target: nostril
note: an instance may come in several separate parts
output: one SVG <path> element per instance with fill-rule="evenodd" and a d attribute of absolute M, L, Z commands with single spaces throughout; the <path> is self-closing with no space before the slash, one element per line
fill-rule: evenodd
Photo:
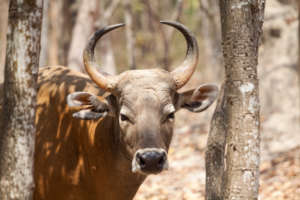
<path fill-rule="evenodd" d="M 161 156 L 158 162 L 159 165 L 162 166 L 164 165 L 167 158 L 166 154 L 163 152 L 161 155 Z"/>
<path fill-rule="evenodd" d="M 137 161 L 142 168 L 145 167 L 146 163 L 145 161 L 139 153 L 136 155 Z"/>
<path fill-rule="evenodd" d="M 146 162 L 144 161 L 145 160 L 140 157 L 139 160 L 139 162 L 142 168 L 143 167 L 146 165 Z"/>
<path fill-rule="evenodd" d="M 163 165 L 165 161 L 165 157 L 163 155 L 159 160 L 158 162 L 159 166 L 163 166 Z"/>

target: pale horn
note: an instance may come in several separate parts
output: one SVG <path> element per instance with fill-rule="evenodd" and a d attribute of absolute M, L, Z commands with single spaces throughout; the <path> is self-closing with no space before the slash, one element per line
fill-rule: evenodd
<path fill-rule="evenodd" d="M 95 63 L 94 49 L 97 42 L 102 36 L 111 31 L 117 28 L 124 26 L 126 24 L 116 24 L 114 25 L 108 26 L 95 32 L 89 40 L 88 43 L 85 48 L 83 54 L 83 60 L 85 68 L 86 71 L 92 80 L 101 88 L 107 91 L 108 91 L 112 92 L 115 88 L 117 83 L 118 83 L 118 76 L 113 76 L 105 72 L 98 72 L 96 68 L 100 67 Z"/>

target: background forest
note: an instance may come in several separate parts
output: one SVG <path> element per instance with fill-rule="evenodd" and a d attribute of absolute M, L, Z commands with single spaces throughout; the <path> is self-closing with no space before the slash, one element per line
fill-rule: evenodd
<path fill-rule="evenodd" d="M 173 0 L 167 1 L 125 0 L 44 0 L 44 17 L 43 21 L 40 63 L 41 67 L 48 65 L 64 65 L 83 72 L 82 57 L 82 51 L 91 33 L 102 26 L 123 22 L 127 24 L 126 28 L 106 36 L 102 43 L 97 46 L 97 55 L 98 61 L 104 68 L 103 70 L 112 73 L 118 73 L 127 69 L 161 67 L 170 70 L 184 59 L 185 53 L 185 42 L 181 35 L 172 29 L 159 24 L 159 20 L 167 20 L 180 21 L 192 30 L 197 37 L 200 47 L 200 62 L 196 72 L 189 83 L 181 90 L 186 90 L 202 83 L 207 82 L 222 84 L 224 77 L 221 43 L 221 34 L 218 1 L 204 0 Z M 265 18 L 259 56 L 258 72 L 260 81 L 261 124 L 261 160 L 260 199 L 300 199 L 300 110 L 298 72 L 298 19 L 297 0 L 266 0 Z M 214 108 L 210 108 L 208 112 L 197 114 L 181 111 L 176 116 L 176 122 L 175 133 L 170 151 L 170 170 L 158 176 L 150 176 L 140 189 L 135 199 L 139 200 L 146 199 L 204 199 L 205 183 L 205 163 L 204 159 L 207 135 L 210 121 Z M 5 59 L 8 0 L 0 0 L 0 83 L 3 83 L 3 72 Z"/>

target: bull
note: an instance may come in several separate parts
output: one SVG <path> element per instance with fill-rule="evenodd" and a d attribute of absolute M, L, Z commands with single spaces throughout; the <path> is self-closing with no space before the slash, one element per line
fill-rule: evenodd
<path fill-rule="evenodd" d="M 198 47 L 196 39 L 186 27 L 176 22 L 162 21 L 162 23 L 173 27 L 182 33 L 187 43 L 187 53 L 183 63 L 171 72 L 160 69 L 132 70 L 126 71 L 118 75 L 112 75 L 97 70 L 98 66 L 94 57 L 94 49 L 98 40 L 105 34 L 125 24 L 120 24 L 109 26 L 95 32 L 88 42 L 83 54 L 83 58 L 85 69 L 88 75 L 60 66 L 44 67 L 39 72 L 36 120 L 37 130 L 35 150 L 35 170 L 34 177 L 36 185 L 34 196 L 34 200 L 101 200 L 125 200 L 132 199 L 141 184 L 149 174 L 157 174 L 168 169 L 168 149 L 172 138 L 175 112 L 182 108 L 187 109 L 192 112 L 202 112 L 211 105 L 217 97 L 218 89 L 215 85 L 207 84 L 199 86 L 195 89 L 180 93 L 176 91 L 186 84 L 194 72 L 198 62 Z"/>

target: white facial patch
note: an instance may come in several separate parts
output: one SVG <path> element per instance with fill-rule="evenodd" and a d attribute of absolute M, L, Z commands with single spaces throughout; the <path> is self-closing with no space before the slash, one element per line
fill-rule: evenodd
<path fill-rule="evenodd" d="M 169 104 L 165 106 L 163 110 L 163 112 L 169 114 L 175 112 L 175 108 L 173 104 Z"/>
<path fill-rule="evenodd" d="M 137 152 L 136 152 L 132 161 L 132 172 L 135 173 L 137 172 L 141 172 L 141 170 L 140 166 L 137 162 L 136 160 L 136 156 Z"/>
<path fill-rule="evenodd" d="M 130 111 L 126 106 L 122 106 L 122 108 L 120 110 L 120 114 L 127 115 L 131 112 Z"/>

